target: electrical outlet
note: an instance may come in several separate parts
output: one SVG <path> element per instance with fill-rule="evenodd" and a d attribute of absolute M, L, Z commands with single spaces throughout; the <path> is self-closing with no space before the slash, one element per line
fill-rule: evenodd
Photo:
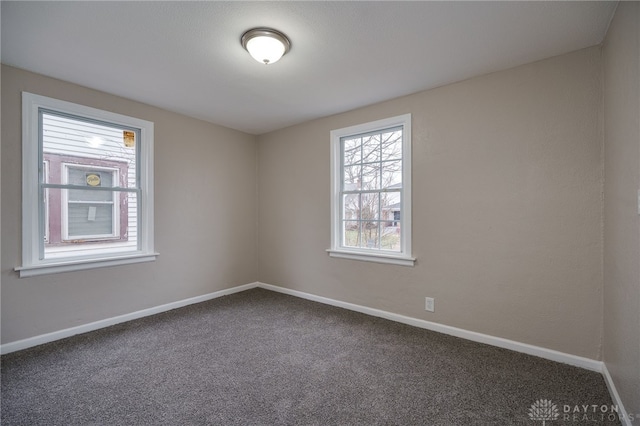
<path fill-rule="evenodd" d="M 435 305 L 435 301 L 434 298 L 426 297 L 425 300 L 425 310 L 430 312 L 434 312 Z"/>

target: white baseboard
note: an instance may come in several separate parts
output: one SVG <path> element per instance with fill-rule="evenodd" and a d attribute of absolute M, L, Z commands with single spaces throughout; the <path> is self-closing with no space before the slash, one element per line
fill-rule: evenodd
<path fill-rule="evenodd" d="M 618 409 L 618 413 L 621 421 L 624 426 L 632 426 L 632 420 L 625 409 L 621 399 L 618 393 L 613 380 L 606 366 L 606 363 L 603 363 L 602 373 L 604 377 L 607 387 L 615 405 L 617 405 Z"/>
<path fill-rule="evenodd" d="M 199 296 L 194 297 L 126 314 L 93 322 L 86 324 L 49 333 L 21 340 L 4 344 L 0 346 L 0 354 L 5 354 L 47 343 L 75 335 L 92 331 L 128 321 L 183 307 L 189 305 L 206 301 L 246 290 L 257 287 L 259 283 L 251 283 L 244 285 L 230 288 Z"/>
<path fill-rule="evenodd" d="M 462 338 L 473 341 L 503 348 L 567 364 L 602 373 L 603 369 L 603 363 L 599 361 L 519 342 L 441 324 L 367 307 L 328 298 L 259 282 L 258 287 L 310 300 L 394 321 Z"/>
<path fill-rule="evenodd" d="M 16 351 L 117 324 L 217 298 L 257 287 L 314 301 L 418 327 L 470 340 L 520 352 L 602 373 L 603 369 L 603 362 L 527 344 L 428 321 L 324 297 L 260 282 L 256 282 L 227 289 L 142 310 L 58 331 L 0 345 L 0 355 Z"/>
<path fill-rule="evenodd" d="M 75 335 L 96 330 L 117 324 L 217 298 L 257 287 L 285 294 L 378 317 L 401 323 L 458 337 L 535 356 L 601 373 L 604 377 L 607 386 L 614 402 L 618 406 L 620 417 L 624 425 L 631 426 L 631 420 L 627 415 L 612 378 L 603 362 L 536 346 L 441 324 L 328 298 L 260 282 L 255 282 L 239 286 L 130 313 L 66 329 L 0 345 L 0 354 L 5 354 L 47 343 Z"/>

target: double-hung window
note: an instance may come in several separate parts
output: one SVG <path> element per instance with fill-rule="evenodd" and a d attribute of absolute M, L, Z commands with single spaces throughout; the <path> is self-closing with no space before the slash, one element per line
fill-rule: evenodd
<path fill-rule="evenodd" d="M 411 115 L 407 114 L 400 116 L 336 130 L 331 132 L 331 159 L 332 179 L 331 220 L 332 230 L 330 256 L 336 257 L 412 266 L 415 260 L 411 254 Z"/>
<path fill-rule="evenodd" d="M 153 123 L 139 119 L 24 92 L 23 98 L 23 265 L 17 268 L 21 276 L 27 276 L 154 260 L 157 254 L 153 248 Z"/>

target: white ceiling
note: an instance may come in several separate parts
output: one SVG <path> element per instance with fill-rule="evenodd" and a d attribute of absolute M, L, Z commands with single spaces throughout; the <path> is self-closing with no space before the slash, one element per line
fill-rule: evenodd
<path fill-rule="evenodd" d="M 617 3 L 608 2 L 156 2 L 1 2 L 1 57 L 3 63 L 100 90 L 254 134 L 259 134 L 324 116 L 598 44 L 603 38 Z M 242 32 L 257 26 L 269 26 L 288 34 L 293 49 L 276 64 L 265 66 L 253 60 L 239 43 Z"/>

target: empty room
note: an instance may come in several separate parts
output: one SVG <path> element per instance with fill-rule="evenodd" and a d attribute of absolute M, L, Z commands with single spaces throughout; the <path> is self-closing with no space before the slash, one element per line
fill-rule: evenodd
<path fill-rule="evenodd" d="M 226 2 L 1 1 L 1 282 L 1 424 L 15 425 L 640 425 L 640 1 L 386 2 Z"/>

